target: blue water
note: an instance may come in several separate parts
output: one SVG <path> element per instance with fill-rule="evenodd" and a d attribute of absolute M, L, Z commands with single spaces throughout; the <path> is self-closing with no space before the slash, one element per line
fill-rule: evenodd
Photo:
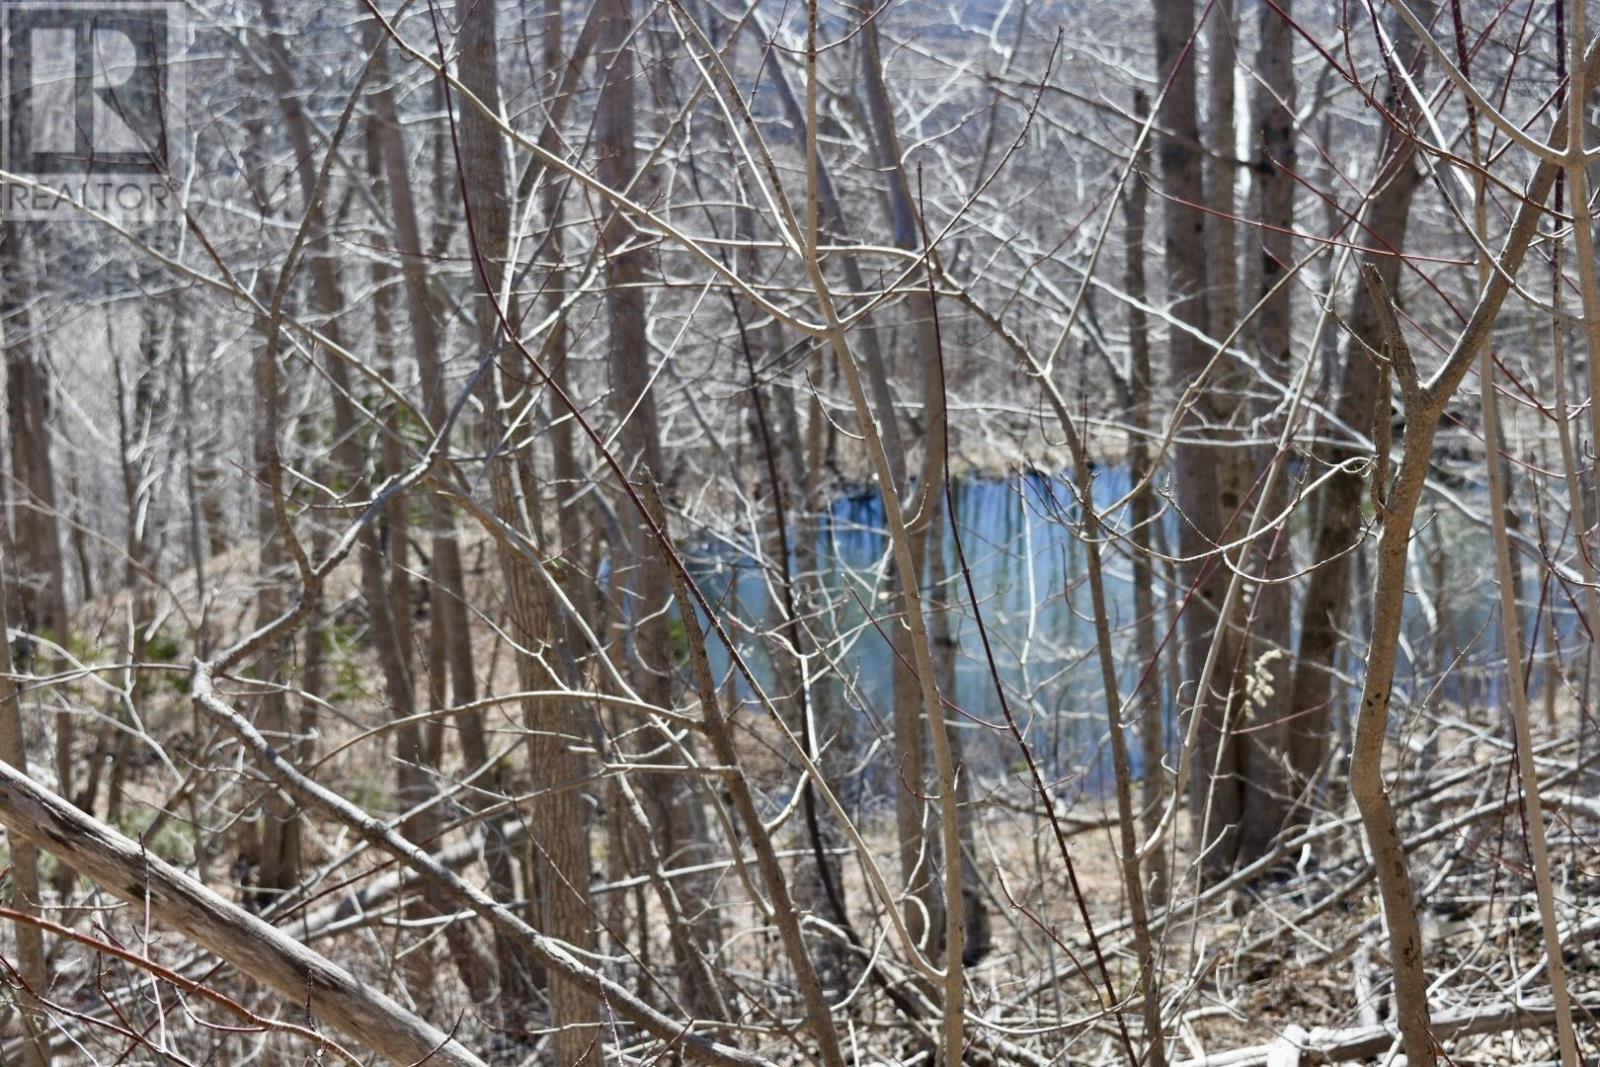
<path fill-rule="evenodd" d="M 1034 472 L 1007 480 L 967 479 L 955 483 L 955 512 L 982 619 L 1011 710 L 1052 776 L 1069 782 L 1097 780 L 1103 771 L 1098 751 L 1104 735 L 1104 700 L 1096 664 L 1089 589 L 1084 578 L 1084 549 L 1073 529 L 1078 513 L 1075 496 L 1065 480 Z M 892 715 L 892 666 L 887 538 L 881 497 L 873 489 L 836 497 L 819 536 L 817 555 L 831 610 L 811 623 L 812 633 L 829 641 L 833 668 L 820 684 L 828 684 L 851 749 L 865 753 L 876 738 L 887 739 Z M 944 693 L 959 709 L 969 761 L 991 772 L 1010 769 L 1018 760 L 1014 741 L 1002 732 L 1003 715 L 972 604 L 949 537 L 942 538 L 956 651 L 954 694 Z M 725 543 L 700 545 L 691 557 L 698 581 L 720 611 L 740 621 L 739 631 L 771 629 L 776 620 L 777 575 L 764 576 L 758 563 Z M 1108 556 L 1107 595 L 1127 692 L 1137 682 L 1138 663 L 1132 652 L 1133 596 L 1128 562 L 1113 553 Z M 1101 467 L 1093 483 L 1096 505 L 1105 507 L 1130 488 L 1126 470 Z M 765 687 L 773 686 L 768 637 L 746 637 L 739 646 Z M 741 697 L 749 698 L 748 687 L 734 680 L 726 650 L 712 647 L 713 668 Z M 931 600 L 935 592 L 924 580 L 923 592 Z"/>
<path fill-rule="evenodd" d="M 1063 477 L 1032 473 L 1001 480 L 970 478 L 955 482 L 955 512 L 981 614 L 1008 702 L 1046 773 L 1065 793 L 1098 791 L 1107 778 L 1104 696 L 1095 654 L 1091 606 L 1074 491 Z M 821 526 L 816 554 L 830 605 L 809 627 L 827 646 L 833 665 L 816 684 L 828 686 L 842 734 L 834 746 L 860 760 L 867 790 L 884 796 L 894 770 L 888 742 L 892 715 L 888 544 L 881 498 L 873 489 L 838 496 Z M 1504 681 L 1497 621 L 1493 561 L 1483 529 L 1442 509 L 1413 542 L 1413 582 L 1437 600 L 1451 624 L 1441 643 L 1447 673 L 1428 663 L 1435 637 L 1419 598 L 1410 599 L 1396 702 L 1452 702 L 1496 706 L 1504 701 Z M 942 538 L 956 651 L 954 693 L 943 694 L 959 708 L 967 758 L 979 778 L 1021 769 L 1015 742 L 1001 728 L 1004 718 L 972 605 L 949 538 Z M 690 555 L 698 581 L 726 619 L 765 689 L 775 686 L 770 659 L 779 579 L 727 540 L 699 543 Z M 1108 544 L 1102 554 L 1121 696 L 1131 693 L 1144 667 L 1134 649 L 1134 604 L 1130 563 L 1121 548 Z M 1351 584 L 1355 607 L 1346 629 L 1356 634 L 1338 664 L 1349 678 L 1359 678 L 1368 600 L 1362 574 Z M 1098 467 L 1092 484 L 1096 507 L 1104 509 L 1129 490 L 1129 474 L 1121 467 Z M 1575 619 L 1565 592 L 1547 590 L 1545 612 L 1553 611 L 1564 643 L 1576 639 Z M 713 644 L 713 666 L 728 691 L 754 709 L 747 686 L 735 677 L 726 651 Z M 1443 538 L 1452 546 L 1442 589 L 1433 588 L 1428 554 Z M 1163 604 L 1165 566 L 1157 563 L 1158 640 L 1170 622 Z M 1540 600 L 1539 571 L 1528 563 L 1526 619 Z M 1167 545 L 1177 545 L 1176 515 L 1163 518 Z M 1165 693 L 1169 741 L 1176 711 Z M 1296 526 L 1297 551 L 1305 553 L 1303 528 Z M 1106 517 L 1126 529 L 1127 514 Z"/>

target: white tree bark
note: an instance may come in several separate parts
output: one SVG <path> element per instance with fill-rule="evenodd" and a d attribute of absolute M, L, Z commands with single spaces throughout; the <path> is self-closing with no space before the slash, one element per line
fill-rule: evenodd
<path fill-rule="evenodd" d="M 5 763 L 0 763 L 0 820 L 13 835 L 48 851 L 119 899 L 147 908 L 152 916 L 285 997 L 289 1005 L 307 1007 L 315 1019 L 338 1029 L 393 1063 L 410 1065 L 423 1061 L 443 1067 L 482 1067 L 484 1062 L 434 1026 L 412 1014 L 355 976 L 145 851 L 138 844 L 82 812 Z"/>

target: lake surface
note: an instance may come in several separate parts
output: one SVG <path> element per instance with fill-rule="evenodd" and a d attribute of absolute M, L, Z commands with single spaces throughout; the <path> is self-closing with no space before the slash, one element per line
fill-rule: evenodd
<path fill-rule="evenodd" d="M 961 478 L 954 487 L 956 517 L 985 626 L 1011 709 L 1023 726 L 1046 773 L 1066 791 L 1098 791 L 1107 779 L 1104 698 L 1097 661 L 1083 545 L 1076 533 L 1079 511 L 1073 489 L 1063 477 L 1032 473 L 1005 479 Z M 1501 655 L 1493 559 L 1485 529 L 1458 511 L 1442 506 L 1419 518 L 1396 702 L 1429 701 L 1496 705 L 1504 700 L 1503 674 L 1485 667 Z M 885 742 L 875 759 L 883 774 L 893 770 L 887 742 L 892 715 L 892 656 L 888 643 L 888 543 L 881 497 L 874 489 L 836 497 L 817 538 L 818 568 L 833 605 L 825 617 L 811 621 L 812 633 L 827 640 L 835 669 L 825 680 L 835 706 L 844 709 L 845 747 L 866 757 L 875 739 Z M 961 710 L 968 759 L 981 777 L 1019 768 L 1015 743 L 998 729 L 1003 715 L 975 616 L 948 537 L 943 538 L 956 652 L 954 702 Z M 756 562 L 724 543 L 700 544 L 691 559 L 698 578 L 708 595 L 741 622 L 743 633 L 770 629 L 777 619 L 771 584 Z M 1134 599 L 1129 559 L 1110 549 L 1105 555 L 1107 596 L 1123 698 L 1136 686 L 1143 665 L 1134 652 Z M 1540 585 L 1542 571 L 1525 561 L 1524 618 L 1553 619 L 1564 644 L 1576 636 L 1575 592 Z M 1359 679 L 1369 578 L 1363 567 L 1351 587 L 1355 609 L 1346 625 L 1356 636 L 1339 665 L 1349 679 Z M 1097 467 L 1093 487 L 1096 506 L 1105 508 L 1129 490 L 1130 480 L 1124 467 Z M 740 646 L 766 687 L 772 682 L 768 640 L 746 635 Z M 720 678 L 730 678 L 728 655 L 714 646 L 712 663 Z M 1169 512 L 1162 528 L 1167 544 L 1176 545 L 1177 517 Z M 1157 564 L 1157 601 L 1163 605 L 1167 569 Z M 1432 561 L 1442 540 L 1453 546 L 1439 570 Z M 1171 623 L 1164 607 L 1158 607 L 1158 638 Z M 1549 653 L 1547 622 L 1542 623 L 1538 654 Z M 1176 713 L 1168 694 L 1165 710 L 1170 738 Z M 1335 686 L 1341 714 L 1353 696 Z M 1536 667 L 1531 688 L 1543 686 L 1546 673 Z M 1473 506 L 1486 494 L 1471 492 Z"/>

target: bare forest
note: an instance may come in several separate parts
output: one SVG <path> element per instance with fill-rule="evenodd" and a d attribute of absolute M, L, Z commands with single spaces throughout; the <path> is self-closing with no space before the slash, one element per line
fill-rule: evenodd
<path fill-rule="evenodd" d="M 0 1065 L 810 1065 L 1247 1067 L 1600 1064 L 1600 29 L 1577 0 L 0 0 Z"/>

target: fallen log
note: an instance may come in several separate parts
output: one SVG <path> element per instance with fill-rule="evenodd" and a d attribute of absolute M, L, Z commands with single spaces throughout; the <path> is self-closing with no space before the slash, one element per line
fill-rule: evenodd
<path fill-rule="evenodd" d="M 1357 1060 L 1385 1054 L 1398 1041 L 1398 1034 L 1387 1026 L 1306 1029 L 1292 1024 L 1274 1042 L 1178 1062 L 1177 1067 L 1309 1067 Z M 1530 1004 L 1503 1003 L 1464 1011 L 1434 1014 L 1431 1029 L 1437 1041 L 1553 1024 L 1556 1010 L 1550 1003 Z M 1600 993 L 1573 999 L 1572 1009 L 1576 1017 L 1588 1016 L 1591 1021 L 1600 1016 Z"/>
<path fill-rule="evenodd" d="M 606 1003 L 609 1008 L 693 1061 L 731 1067 L 773 1067 L 773 1061 L 693 1031 L 693 1024 L 669 1016 L 603 971 L 587 965 L 565 944 L 543 934 L 487 894 L 435 860 L 388 825 L 301 772 L 246 719 L 215 694 L 211 663 L 194 661 L 191 691 L 198 708 L 229 729 L 251 754 L 256 765 L 303 808 L 327 815 L 351 830 L 364 841 L 392 855 L 442 894 L 460 903 L 497 930 L 524 947 L 547 967 Z"/>
<path fill-rule="evenodd" d="M 440 1067 L 485 1067 L 484 1062 L 449 1036 L 319 954 L 165 863 L 110 827 L 89 816 L 0 761 L 0 821 L 14 837 L 37 845 L 120 899 L 148 911 L 157 922 L 176 930 L 239 970 L 282 995 L 291 1006 L 309 1009 L 316 1021 L 335 1028 L 395 1064 L 434 1064 Z"/>

